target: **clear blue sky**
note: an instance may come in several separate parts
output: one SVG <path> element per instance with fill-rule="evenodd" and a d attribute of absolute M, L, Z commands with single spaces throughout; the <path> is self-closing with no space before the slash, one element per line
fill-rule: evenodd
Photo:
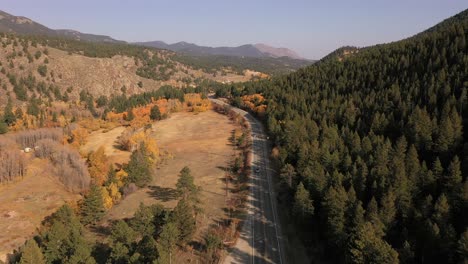
<path fill-rule="evenodd" d="M 140 0 L 81 0 L 77 1 L 55 0 L 0 0 L 0 9 L 12 14 L 28 17 L 51 28 L 58 29 L 67 28 L 89 33 L 109 35 L 117 39 L 129 41 L 140 41 L 161 40 L 171 43 L 179 41 L 185 41 L 208 46 L 232 46 L 250 43 L 265 43 L 270 45 L 291 48 L 304 57 L 317 59 L 344 45 L 365 46 L 397 40 L 413 35 L 467 8 L 468 4 L 467 0 L 366 0 L 356 1 L 272 0 L 188 0 L 184 1 Z"/>

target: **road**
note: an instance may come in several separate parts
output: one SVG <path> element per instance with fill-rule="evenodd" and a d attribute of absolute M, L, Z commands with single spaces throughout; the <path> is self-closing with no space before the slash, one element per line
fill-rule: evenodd
<path fill-rule="evenodd" d="M 260 264 L 267 263 L 286 264 L 281 228 L 278 216 L 276 198 L 272 178 L 274 172 L 271 168 L 269 159 L 270 147 L 268 139 L 262 124 L 247 112 L 237 108 L 231 107 L 235 112 L 245 117 L 251 126 L 252 144 L 253 157 L 252 162 L 252 174 L 250 180 L 250 193 L 248 201 L 248 213 L 241 231 L 240 237 L 232 250 L 225 260 L 224 264 L 243 263 Z M 221 105 L 228 105 L 221 100 L 210 98 L 214 103 Z"/>

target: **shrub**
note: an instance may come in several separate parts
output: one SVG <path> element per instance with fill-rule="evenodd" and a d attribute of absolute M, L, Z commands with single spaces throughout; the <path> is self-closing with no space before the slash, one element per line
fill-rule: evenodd
<path fill-rule="evenodd" d="M 47 73 L 47 66 L 45 65 L 40 65 L 38 68 L 38 72 L 42 77 L 46 77 Z"/>

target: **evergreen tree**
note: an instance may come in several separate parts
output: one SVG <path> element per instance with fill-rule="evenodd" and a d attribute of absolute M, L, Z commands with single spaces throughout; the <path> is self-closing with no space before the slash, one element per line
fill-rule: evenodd
<path fill-rule="evenodd" d="M 158 257 L 157 244 L 153 237 L 149 235 L 144 235 L 144 236 L 139 242 L 136 248 L 136 250 L 139 256 L 140 256 L 138 260 L 139 263 L 153 263 L 157 258 Z"/>
<path fill-rule="evenodd" d="M 186 199 L 191 202 L 198 201 L 198 196 L 199 188 L 195 185 L 194 181 L 194 177 L 191 174 L 190 170 L 186 165 L 180 172 L 178 180 L 176 184 L 176 188 L 179 195 L 181 198 Z"/>
<path fill-rule="evenodd" d="M 179 237 L 178 241 L 184 244 L 190 242 L 196 230 L 196 223 L 194 215 L 194 209 L 189 205 L 188 201 L 184 198 L 182 198 L 174 209 L 171 214 L 170 221 L 176 225 L 179 231 Z"/>
<path fill-rule="evenodd" d="M 340 247 L 344 241 L 345 237 L 345 209 L 346 205 L 347 197 L 346 193 L 342 187 L 337 188 L 331 186 L 326 193 L 323 202 L 322 200 L 322 205 L 324 212 L 325 220 L 327 228 L 329 241 L 337 247 Z"/>
<path fill-rule="evenodd" d="M 145 144 L 141 143 L 140 147 L 131 153 L 130 160 L 126 168 L 126 170 L 128 173 L 127 181 L 130 183 L 135 183 L 135 185 L 141 188 L 145 186 L 152 180 L 151 165 L 149 158 L 149 154 Z"/>
<path fill-rule="evenodd" d="M 146 234 L 150 235 L 151 234 L 155 235 L 160 233 L 160 230 L 165 221 L 166 216 L 167 212 L 162 205 L 158 204 L 149 206 L 146 206 L 142 203 L 140 203 L 140 207 L 135 213 L 134 217 L 130 220 L 131 227 L 139 233 L 142 234 Z"/>
<path fill-rule="evenodd" d="M 395 200 L 395 194 L 390 189 L 383 197 L 381 201 L 381 208 L 379 212 L 380 218 L 386 229 L 388 229 L 394 224 L 394 220 L 396 215 Z"/>
<path fill-rule="evenodd" d="M 308 191 L 304 188 L 304 186 L 301 181 L 297 187 L 296 192 L 294 198 L 293 212 L 304 219 L 308 218 L 308 217 L 313 215 L 314 211 L 313 201 L 310 199 L 310 195 Z"/>
<path fill-rule="evenodd" d="M 352 243 L 353 247 L 350 249 L 351 255 L 351 263 L 386 263 L 390 264 L 399 263 L 398 254 L 390 245 L 377 235 L 371 223 L 365 222 L 358 232 Z"/>
<path fill-rule="evenodd" d="M 455 156 L 451 162 L 448 168 L 448 173 L 447 173 L 443 182 L 443 186 L 446 191 L 453 191 L 457 192 L 460 190 L 457 187 L 461 186 L 462 180 L 462 174 L 460 169 L 461 167 L 460 161 L 458 157 L 459 156 Z"/>
<path fill-rule="evenodd" d="M 218 249 L 222 248 L 222 240 L 220 236 L 214 232 L 210 231 L 204 237 L 205 246 L 206 250 L 206 262 L 209 263 L 214 263 L 217 259 L 216 253 Z"/>
<path fill-rule="evenodd" d="M 461 235 L 459 241 L 458 239 L 457 248 L 457 259 L 460 261 L 466 261 L 468 258 L 468 229 L 466 229 Z"/>
<path fill-rule="evenodd" d="M 10 126 L 14 124 L 16 121 L 16 117 L 12 110 L 12 106 L 13 108 L 11 97 L 10 99 L 9 97 L 8 102 L 4 109 L 3 121 L 8 125 Z"/>
<path fill-rule="evenodd" d="M 46 263 L 43 255 L 40 248 L 39 247 L 34 239 L 31 239 L 26 241 L 25 245 L 21 248 L 20 253 L 21 255 L 19 263 L 22 264 L 44 264 Z"/>
<path fill-rule="evenodd" d="M 156 263 L 161 264 L 168 264 L 172 263 L 172 257 L 174 253 L 176 248 L 176 244 L 180 237 L 179 230 L 175 224 L 169 221 L 163 228 L 161 233 L 157 244 L 157 248 L 159 255 L 158 259 L 157 259 Z"/>
<path fill-rule="evenodd" d="M 133 114 L 133 110 L 134 109 L 130 108 L 127 110 L 127 114 L 125 116 L 125 120 L 128 121 L 132 121 L 135 117 L 134 112 Z"/>
<path fill-rule="evenodd" d="M 290 164 L 286 164 L 281 170 L 280 177 L 281 175 L 282 180 L 286 183 L 289 188 L 292 188 L 293 186 L 293 182 L 296 176 L 296 173 L 294 167 Z"/>
<path fill-rule="evenodd" d="M 435 222 L 436 222 L 439 227 L 447 227 L 448 221 L 449 223 L 450 211 L 450 207 L 447 198 L 443 192 L 437 200 L 434 206 L 434 213 L 433 217 Z"/>
<path fill-rule="evenodd" d="M 0 118 L 0 134 L 4 134 L 8 132 L 8 126 L 2 119 L 4 118 Z"/>
<path fill-rule="evenodd" d="M 85 225 L 94 224 L 98 222 L 105 214 L 105 210 L 102 196 L 102 192 L 100 187 L 95 185 L 91 185 L 89 192 L 85 197 L 82 204 L 81 209 L 81 220 Z"/>
<path fill-rule="evenodd" d="M 122 220 L 118 220 L 112 227 L 110 236 L 111 238 L 114 243 L 120 243 L 125 246 L 130 247 L 131 247 L 137 237 L 137 233 L 124 221 Z"/>
<path fill-rule="evenodd" d="M 154 105 L 150 110 L 150 116 L 151 120 L 161 120 L 161 113 L 159 107 L 156 105 Z"/>

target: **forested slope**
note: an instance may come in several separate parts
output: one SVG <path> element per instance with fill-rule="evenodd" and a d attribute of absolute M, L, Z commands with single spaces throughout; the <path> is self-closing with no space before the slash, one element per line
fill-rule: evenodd
<path fill-rule="evenodd" d="M 228 88 L 235 103 L 242 104 L 240 96 L 261 93 L 266 100 L 256 104 L 266 104 L 265 121 L 277 147 L 276 156 L 281 163 L 282 193 L 278 199 L 291 208 L 290 214 L 312 256 L 336 263 L 460 263 L 467 259 L 468 232 L 467 228 L 468 210 L 468 146 L 467 142 L 468 108 L 467 104 L 468 66 L 467 38 L 468 34 L 468 10 L 461 13 L 418 35 L 398 42 L 365 48 L 343 58 L 330 57 L 316 64 L 286 76 L 271 80 L 234 85 Z"/>

